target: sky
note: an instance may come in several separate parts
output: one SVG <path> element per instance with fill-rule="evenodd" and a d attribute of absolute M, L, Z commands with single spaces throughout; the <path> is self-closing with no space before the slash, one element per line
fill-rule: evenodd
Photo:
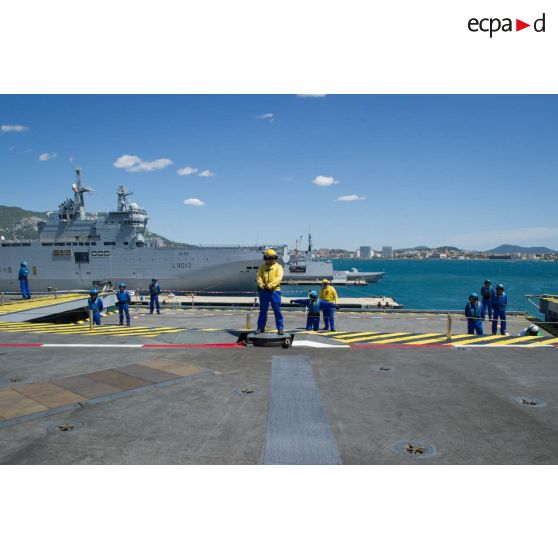
<path fill-rule="evenodd" d="M 116 209 L 116 186 L 124 185 L 136 194 L 131 198 L 150 213 L 149 229 L 174 240 L 198 244 L 290 244 L 310 230 L 316 247 L 355 249 L 362 245 L 403 247 L 453 245 L 466 249 L 488 249 L 503 243 L 558 248 L 558 224 L 555 200 L 558 172 L 558 96 L 531 95 L 189 95 L 75 95 L 1 95 L 0 100 L 0 203 L 32 210 L 55 210 L 60 202 L 71 195 L 74 166 L 83 168 L 84 182 L 95 190 L 85 199 L 89 212 Z"/>

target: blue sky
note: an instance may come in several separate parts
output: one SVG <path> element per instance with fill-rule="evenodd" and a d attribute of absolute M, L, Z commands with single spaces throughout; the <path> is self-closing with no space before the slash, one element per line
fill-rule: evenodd
<path fill-rule="evenodd" d="M 309 225 L 318 247 L 356 248 L 361 245 L 400 247 L 451 244 L 466 248 L 487 249 L 502 243 L 545 245 L 558 250 L 558 229 L 555 199 L 558 182 L 558 96 L 441 96 L 383 95 L 302 97 L 297 95 L 119 96 L 5 96 L 0 97 L 0 203 L 38 210 L 53 209 L 70 194 L 74 164 L 84 168 L 85 182 L 96 190 L 87 200 L 90 211 L 100 211 L 116 207 L 115 187 L 122 184 L 135 192 L 134 200 L 149 211 L 151 230 L 177 240 L 202 244 L 267 242 L 292 244 L 299 235 L 307 235 Z"/>

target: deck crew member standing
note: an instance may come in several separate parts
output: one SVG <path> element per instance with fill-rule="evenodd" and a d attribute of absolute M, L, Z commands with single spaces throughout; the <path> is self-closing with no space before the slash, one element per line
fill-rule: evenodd
<path fill-rule="evenodd" d="M 482 322 L 483 316 L 483 312 L 477 293 L 474 292 L 469 294 L 469 301 L 465 308 L 465 315 L 467 318 L 467 326 L 468 334 L 474 334 L 483 335 L 483 327 Z"/>
<path fill-rule="evenodd" d="M 160 314 L 159 293 L 160 295 L 161 290 L 160 286 L 157 281 L 157 277 L 153 277 L 150 286 L 149 284 L 150 302 L 150 314 L 153 314 L 154 310 L 154 307 L 156 307 L 157 314 Z"/>
<path fill-rule="evenodd" d="M 275 317 L 276 326 L 279 334 L 283 334 L 284 326 L 284 321 L 281 312 L 281 292 L 280 288 L 283 275 L 283 267 L 278 263 L 276 251 L 272 249 L 267 249 L 264 255 L 265 264 L 258 269 L 257 280 L 260 309 L 257 325 L 257 333 L 264 333 L 267 320 L 267 312 L 270 304 L 271 304 Z"/>
<path fill-rule="evenodd" d="M 496 292 L 492 298 L 493 315 L 492 326 L 492 334 L 496 336 L 498 323 L 498 319 L 500 319 L 500 331 L 502 335 L 506 335 L 506 310 L 508 298 L 505 293 L 503 284 L 499 284 L 496 288 Z"/>
<path fill-rule="evenodd" d="M 333 306 L 324 305 L 322 308 L 324 323 L 324 330 L 328 330 L 335 331 L 334 316 L 335 307 L 338 303 L 338 296 L 336 290 L 330 283 L 328 279 L 324 279 L 321 281 L 322 287 L 319 293 L 319 299 L 333 304 Z"/>
<path fill-rule="evenodd" d="M 131 326 L 130 322 L 129 305 L 131 302 L 131 297 L 129 293 L 126 289 L 125 283 L 119 283 L 119 290 L 116 294 L 117 302 L 119 310 L 119 325 L 123 325 L 124 317 L 124 313 L 126 317 L 127 326 Z"/>
<path fill-rule="evenodd" d="M 31 294 L 29 288 L 29 283 L 28 279 L 29 271 L 27 261 L 21 262 L 18 277 L 20 284 L 20 288 L 23 299 L 31 299 Z"/>
<path fill-rule="evenodd" d="M 318 293 L 312 290 L 309 294 L 309 298 L 303 299 L 291 299 L 290 304 L 304 305 L 308 309 L 306 326 L 306 330 L 309 331 L 313 330 L 318 331 L 319 330 L 320 310 L 324 311 L 324 315 L 326 310 L 332 310 L 337 307 L 335 303 L 326 301 L 321 299 L 318 300 Z"/>
<path fill-rule="evenodd" d="M 491 287 L 491 283 L 489 280 L 485 280 L 483 287 L 481 287 L 482 305 L 482 315 L 483 321 L 486 317 L 486 312 L 488 309 L 488 316 L 489 320 L 492 320 L 493 312 L 492 303 L 492 299 L 495 294 L 495 290 Z"/>
<path fill-rule="evenodd" d="M 98 296 L 98 292 L 95 288 L 90 291 L 90 296 L 88 300 L 88 307 L 92 312 L 93 321 L 95 325 L 101 325 L 101 312 L 103 311 L 104 307 L 102 299 Z"/>

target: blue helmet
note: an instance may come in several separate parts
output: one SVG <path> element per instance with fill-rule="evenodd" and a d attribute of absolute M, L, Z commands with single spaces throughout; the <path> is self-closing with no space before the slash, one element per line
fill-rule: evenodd
<path fill-rule="evenodd" d="M 25 261 L 22 261 L 20 265 L 22 266 L 20 267 L 27 267 L 28 265 L 29 264 Z"/>
<path fill-rule="evenodd" d="M 157 278 L 156 277 L 152 277 L 152 281 L 157 281 Z"/>
<path fill-rule="evenodd" d="M 98 294 L 98 293 L 97 289 L 93 288 L 95 289 L 91 289 L 90 292 L 91 295 Z"/>
<path fill-rule="evenodd" d="M 122 282 L 122 283 L 119 284 L 119 288 L 126 288 L 126 284 Z"/>
<path fill-rule="evenodd" d="M 309 294 L 310 298 L 317 298 L 318 296 L 317 292 L 315 291 L 311 291 Z"/>
<path fill-rule="evenodd" d="M 498 284 L 496 288 L 496 289 L 500 289 L 504 290 L 504 285 L 502 284 Z"/>
<path fill-rule="evenodd" d="M 478 300 L 478 294 L 476 292 L 472 292 L 469 294 L 469 298 L 477 298 Z"/>

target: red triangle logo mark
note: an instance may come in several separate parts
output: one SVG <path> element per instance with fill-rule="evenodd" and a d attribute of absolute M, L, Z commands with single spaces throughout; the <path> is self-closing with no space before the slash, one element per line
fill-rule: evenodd
<path fill-rule="evenodd" d="M 519 31 L 524 29 L 531 26 L 530 25 L 530 24 L 524 22 L 518 19 L 516 19 L 516 31 Z"/>

